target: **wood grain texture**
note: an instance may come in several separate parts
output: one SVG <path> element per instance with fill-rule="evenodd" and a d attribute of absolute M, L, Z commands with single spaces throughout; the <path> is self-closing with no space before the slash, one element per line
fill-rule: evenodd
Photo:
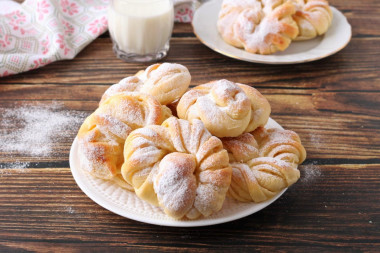
<path fill-rule="evenodd" d="M 380 1 L 331 0 L 330 3 L 344 13 L 353 28 L 353 37 L 349 45 L 337 54 L 315 62 L 292 65 L 267 65 L 250 63 L 234 60 L 218 54 L 200 43 L 194 35 L 190 24 L 175 24 L 169 55 L 164 61 L 180 63 L 188 67 L 192 76 L 192 85 L 202 84 L 211 80 L 224 78 L 254 86 L 268 98 L 272 107 L 272 118 L 288 129 L 294 130 L 299 134 L 308 154 L 304 165 L 300 166 L 301 179 L 277 201 L 258 213 L 236 221 L 209 227 L 193 228 L 174 228 L 149 225 L 120 217 L 100 207 L 86 196 L 76 184 L 70 172 L 68 158 L 70 147 L 79 126 L 74 125 L 52 144 L 53 153 L 46 157 L 26 154 L 19 152 L 0 151 L 0 252 L 123 252 L 127 251 L 150 252 L 154 251 L 177 252 L 275 252 L 380 252 L 380 70 L 379 66 L 380 46 Z M 7 131 L 17 131 L 21 123 L 15 119 L 3 120 L 5 111 L 33 105 L 48 105 L 55 101 L 61 105 L 59 111 L 69 111 L 88 115 L 95 109 L 102 94 L 110 85 L 151 65 L 122 62 L 113 55 L 109 34 L 105 33 L 87 47 L 74 60 L 57 62 L 29 72 L 0 79 L 0 135 Z"/>
<path fill-rule="evenodd" d="M 350 45 L 340 53 L 319 61 L 315 62 L 291 66 L 284 66 L 280 65 L 272 66 L 245 63 L 229 59 L 212 51 L 198 42 L 195 38 L 177 38 L 173 43 L 169 56 L 164 60 L 170 62 L 176 62 L 187 66 L 192 75 L 192 84 L 197 85 L 212 80 L 225 78 L 237 82 L 248 84 L 256 87 L 292 89 L 295 93 L 300 89 L 326 89 L 336 91 L 343 90 L 352 92 L 357 91 L 378 91 L 379 75 L 378 67 L 379 52 L 376 48 L 380 40 L 372 40 L 370 45 L 366 44 L 361 45 L 361 56 L 349 55 L 356 50 L 350 48 L 355 41 L 362 42 L 358 39 L 353 39 Z M 117 82 L 126 76 L 132 75 L 150 64 L 135 64 L 125 63 L 115 58 L 112 52 L 109 38 L 100 38 L 79 54 L 78 58 L 69 62 L 56 62 L 44 67 L 27 73 L 28 79 L 23 75 L 10 76 L 2 79 L 0 84 L 18 84 L 29 85 L 52 84 L 63 85 L 62 89 L 67 88 L 69 92 L 75 92 L 75 87 L 68 89 L 69 85 L 85 84 L 90 85 L 109 85 Z M 7 88 L 0 85 L 0 90 Z M 96 55 L 98 59 L 91 59 Z M 350 50 L 346 54 L 344 50 Z M 358 78 L 363 75 L 363 79 Z"/>
<path fill-rule="evenodd" d="M 377 68 L 380 53 L 377 49 L 380 39 L 374 38 L 366 40 L 353 38 L 348 47 L 333 56 L 314 62 L 289 66 L 277 65 L 249 64 L 220 55 L 203 45 L 194 37 L 173 38 L 168 56 L 164 61 L 180 63 L 187 66 L 192 75 L 192 85 L 201 84 L 208 80 L 226 78 L 239 82 L 259 87 L 279 87 L 295 89 L 325 87 L 347 89 L 344 85 L 336 86 L 339 82 L 347 83 L 352 81 L 351 90 L 375 90 L 380 77 Z M 125 63 L 115 57 L 112 51 L 110 38 L 99 38 L 80 53 L 74 61 L 56 62 L 42 68 L 28 72 L 28 79 L 21 75 L 6 77 L 1 80 L 1 84 L 69 84 L 74 85 L 79 84 L 112 84 L 126 76 L 133 74 L 151 64 L 143 64 Z M 357 84 L 359 73 L 366 79 Z"/>
<path fill-rule="evenodd" d="M 378 238 L 380 234 L 380 190 L 378 186 L 380 183 L 379 164 L 358 167 L 350 164 L 338 165 L 313 165 L 300 166 L 302 179 L 293 186 L 277 201 L 267 208 L 254 215 L 232 222 L 211 227 L 191 228 L 177 228 L 163 227 L 140 223 L 117 216 L 95 204 L 76 186 L 69 169 L 51 169 L 5 170 L 1 176 L 0 195 L 0 237 L 7 238 L 6 242 L 0 240 L 0 251 L 17 249 L 47 251 L 52 247 L 58 249 L 67 246 L 76 248 L 79 252 L 95 246 L 99 250 L 107 250 L 110 246 L 121 249 L 132 249 L 145 251 L 163 249 L 173 252 L 184 250 L 195 249 L 205 252 L 213 249 L 219 251 L 258 249 L 266 251 L 303 249 L 307 248 L 313 251 L 376 250 L 380 245 Z M 368 187 L 361 187 L 364 182 Z M 24 200 L 28 198 L 28 205 Z"/>

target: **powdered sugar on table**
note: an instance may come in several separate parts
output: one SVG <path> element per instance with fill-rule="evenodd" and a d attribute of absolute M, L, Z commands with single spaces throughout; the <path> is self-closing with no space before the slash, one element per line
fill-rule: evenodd
<path fill-rule="evenodd" d="M 55 143 L 61 142 L 66 138 L 76 134 L 76 132 L 83 121 L 87 114 L 83 112 L 65 110 L 63 104 L 54 101 L 49 104 L 38 104 L 6 109 L 1 110 L 0 127 L 0 152 L 7 153 L 1 160 L 6 161 L 13 157 L 45 157 L 54 156 Z M 28 163 L 24 161 L 18 161 L 13 158 L 13 163 L 8 165 L 2 165 L 0 168 L 11 168 L 20 165 L 20 167 L 28 167 Z"/>

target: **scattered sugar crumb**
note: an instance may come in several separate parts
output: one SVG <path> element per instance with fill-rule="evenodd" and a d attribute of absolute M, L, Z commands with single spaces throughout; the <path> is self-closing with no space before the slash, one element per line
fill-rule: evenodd
<path fill-rule="evenodd" d="M 76 132 L 87 115 L 83 112 L 64 110 L 64 104 L 54 101 L 50 104 L 39 104 L 17 107 L 19 108 L 7 108 L 1 110 L 0 129 L 0 152 L 8 155 L 1 157 L 5 160 L 14 160 L 12 164 L 3 163 L 0 167 L 0 169 L 9 168 L 28 168 L 31 163 L 17 160 L 17 156 L 36 157 L 44 157 L 55 156 L 57 152 L 54 152 L 54 144 L 58 143 Z"/>
<path fill-rule="evenodd" d="M 303 166 L 303 174 L 301 177 L 301 182 L 308 183 L 310 183 L 314 181 L 319 177 L 323 174 L 322 173 L 319 167 L 316 162 L 312 162 L 312 164 L 306 165 Z"/>
<path fill-rule="evenodd" d="M 0 169 L 22 169 L 27 168 L 31 165 L 30 164 L 29 162 L 23 162 L 18 161 L 14 162 L 15 163 L 4 165 L 6 164 L 0 164 Z"/>
<path fill-rule="evenodd" d="M 75 212 L 75 211 L 71 206 L 67 206 L 66 208 L 65 206 L 65 211 L 69 213 L 70 214 L 74 214 Z"/>
<path fill-rule="evenodd" d="M 309 135 L 310 141 L 311 144 L 312 142 L 313 147 L 318 150 L 319 149 L 323 146 L 321 144 L 321 140 L 320 136 L 312 134 Z"/>
<path fill-rule="evenodd" d="M 8 170 L 3 170 L 5 169 L 0 168 L 0 177 L 3 177 L 3 175 L 7 175 L 10 174 Z"/>
<path fill-rule="evenodd" d="M 25 155 L 45 157 L 51 155 L 53 143 L 63 140 L 69 130 L 77 130 L 77 129 L 83 121 L 85 117 L 84 113 L 75 111 L 62 110 L 63 104 L 55 102 L 49 105 L 35 105 L 19 107 L 20 108 L 5 109 L 2 116 L 0 135 L 0 151 L 5 152 L 14 152 L 21 153 Z"/>

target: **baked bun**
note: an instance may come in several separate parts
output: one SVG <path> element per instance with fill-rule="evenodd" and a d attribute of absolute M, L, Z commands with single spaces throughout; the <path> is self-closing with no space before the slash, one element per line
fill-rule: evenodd
<path fill-rule="evenodd" d="M 233 171 L 231 185 L 228 194 L 239 201 L 248 202 L 259 202 L 267 200 L 274 196 L 282 190 L 296 182 L 300 176 L 299 172 L 296 165 L 302 163 L 306 157 L 306 152 L 298 135 L 293 131 L 274 128 L 268 128 L 260 127 L 251 133 L 246 133 L 240 136 L 231 138 L 222 138 L 223 145 L 229 154 L 231 164 Z"/>
<path fill-rule="evenodd" d="M 231 163 L 232 168 L 233 170 L 231 184 L 228 193 L 230 196 L 241 202 L 261 202 L 272 198 L 285 188 L 290 186 L 298 180 L 300 176 L 300 171 L 289 163 L 272 157 L 259 157 L 250 160 L 244 163 Z"/>
<path fill-rule="evenodd" d="M 250 53 L 267 54 L 271 54 L 277 51 L 283 51 L 288 47 L 293 39 L 297 37 L 298 33 L 298 27 L 292 16 L 296 11 L 294 4 L 288 0 L 224 0 L 222 5 L 217 24 L 218 30 L 223 39 L 228 43 L 236 47 L 243 48 Z"/>
<path fill-rule="evenodd" d="M 179 118 L 188 120 L 199 119 L 203 122 L 210 133 L 218 137 L 235 137 L 240 135 L 245 132 L 254 131 L 257 127 L 265 125 L 270 115 L 270 106 L 268 102 L 262 94 L 252 87 L 246 85 L 233 83 L 227 80 L 220 80 L 197 86 L 185 93 L 180 100 L 177 107 L 177 113 Z"/>
<path fill-rule="evenodd" d="M 226 137 L 221 139 L 224 147 L 227 151 L 229 155 L 229 159 L 230 163 L 237 162 L 241 162 L 243 163 L 251 159 L 259 157 L 260 153 L 259 152 L 259 147 L 254 137 L 251 133 L 243 133 L 243 134 L 237 137 Z"/>
<path fill-rule="evenodd" d="M 109 98 L 117 94 L 124 92 L 139 92 L 139 91 L 143 85 L 144 84 L 141 79 L 136 76 L 131 76 L 123 79 L 119 81 L 119 83 L 111 85 L 104 93 L 100 101 L 100 105 Z"/>
<path fill-rule="evenodd" d="M 132 130 L 148 125 L 155 124 L 160 124 L 172 114 L 166 106 L 162 106 L 153 96 L 147 94 L 132 92 L 119 93 L 102 101 L 99 107 L 96 111 L 86 118 L 77 135 L 79 144 L 79 155 L 81 163 L 81 168 L 96 177 L 108 180 L 113 180 L 124 188 L 131 190 L 134 189 L 122 179 L 120 169 L 124 161 L 123 156 L 123 149 L 126 138 Z"/>
<path fill-rule="evenodd" d="M 296 8 L 296 12 L 293 16 L 293 18 L 297 24 L 299 29 L 299 33 L 295 40 L 308 40 L 316 37 L 325 33 L 331 25 L 333 17 L 333 14 L 330 7 L 328 2 L 324 0 L 292 0 L 295 4 Z"/>
<path fill-rule="evenodd" d="M 125 161 L 122 167 L 122 175 L 127 182 L 132 185 L 138 197 L 154 205 L 162 207 L 166 214 L 177 219 L 184 217 L 195 219 L 201 216 L 206 217 L 221 209 L 227 191 L 231 181 L 231 168 L 229 164 L 228 155 L 221 142 L 218 138 L 211 135 L 200 121 L 195 119 L 191 122 L 171 117 L 160 126 L 152 125 L 133 131 L 128 137 L 125 144 L 124 153 Z"/>
<path fill-rule="evenodd" d="M 301 164 L 305 160 L 306 156 L 306 151 L 302 144 L 300 139 L 297 133 L 293 131 L 274 128 L 268 129 L 261 127 L 252 132 L 259 146 L 260 156 L 267 157 L 271 157 L 279 159 L 290 163 L 297 164 Z"/>
<path fill-rule="evenodd" d="M 112 85 L 102 96 L 101 103 L 109 97 L 121 92 L 127 92 L 136 91 L 153 95 L 161 104 L 166 105 L 180 98 L 186 91 L 190 85 L 191 77 L 189 71 L 185 66 L 179 64 L 165 63 L 160 64 L 155 64 L 150 66 L 144 71 L 139 71 L 135 76 L 124 78 L 117 84 Z"/>

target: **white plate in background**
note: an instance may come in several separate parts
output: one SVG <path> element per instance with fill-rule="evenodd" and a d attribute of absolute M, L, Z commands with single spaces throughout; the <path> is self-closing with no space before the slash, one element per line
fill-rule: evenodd
<path fill-rule="evenodd" d="M 291 64 L 308 62 L 321 59 L 336 53 L 344 48 L 349 42 L 351 38 L 351 27 L 346 18 L 340 11 L 333 7 L 331 7 L 333 14 L 333 18 L 332 25 L 325 34 L 314 39 L 303 41 L 293 41 L 286 50 L 269 55 L 252 54 L 242 49 L 237 48 L 225 42 L 219 34 L 217 28 L 218 15 L 221 8 L 222 0 L 213 0 L 202 5 L 198 8 L 194 15 L 192 23 L 195 34 L 201 42 L 213 50 L 217 52 L 232 58 L 245 61 L 258 63 L 273 64 Z"/>

